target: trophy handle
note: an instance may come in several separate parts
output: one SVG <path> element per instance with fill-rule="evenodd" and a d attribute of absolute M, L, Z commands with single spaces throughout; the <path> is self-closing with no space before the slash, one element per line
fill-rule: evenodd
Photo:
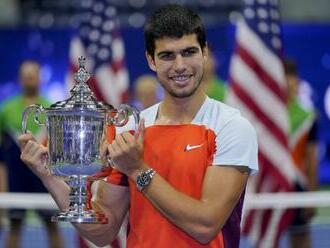
<path fill-rule="evenodd" d="M 32 104 L 25 108 L 24 113 L 23 111 L 22 122 L 22 131 L 24 134 L 27 133 L 27 128 L 28 118 L 30 114 L 30 113 L 34 113 L 34 121 L 39 125 L 44 125 L 45 123 L 40 121 L 39 119 L 39 115 L 45 111 L 43 110 L 45 110 L 43 106 L 39 104 Z"/>
<path fill-rule="evenodd" d="M 133 131 L 137 132 L 138 130 L 140 119 L 139 110 L 134 107 L 124 104 L 121 104 L 118 109 L 110 110 L 107 116 L 107 124 L 109 125 L 113 125 L 119 127 L 126 125 L 129 119 L 129 115 L 132 114 L 134 118 L 135 124 L 135 130 Z"/>

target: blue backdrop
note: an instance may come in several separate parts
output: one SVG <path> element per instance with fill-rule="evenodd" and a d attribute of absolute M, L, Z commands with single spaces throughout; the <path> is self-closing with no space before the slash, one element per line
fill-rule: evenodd
<path fill-rule="evenodd" d="M 65 98 L 66 90 L 64 85 L 66 72 L 68 68 L 68 60 L 69 44 L 73 31 L 69 29 L 53 30 L 42 30 L 21 29 L 17 30 L 0 30 L 0 103 L 8 97 L 15 94 L 19 91 L 17 70 L 21 62 L 26 59 L 36 59 L 42 63 L 42 93 L 53 101 Z M 326 147 L 330 142 L 330 121 L 325 109 L 325 93 L 330 84 L 330 25 L 304 24 L 283 24 L 283 43 L 285 55 L 297 59 L 300 76 L 310 83 L 314 91 L 313 100 L 319 112 L 320 124 L 319 137 L 321 141 L 321 147 L 322 169 L 320 175 L 321 181 L 330 180 L 329 163 L 326 156 Z M 224 79 L 228 79 L 228 69 L 234 44 L 234 34 L 235 28 L 231 25 L 207 27 L 207 38 L 219 63 L 217 70 L 218 74 Z M 125 43 L 126 53 L 126 61 L 132 85 L 137 77 L 144 73 L 150 73 L 145 59 L 142 29 L 125 28 L 121 31 Z"/>

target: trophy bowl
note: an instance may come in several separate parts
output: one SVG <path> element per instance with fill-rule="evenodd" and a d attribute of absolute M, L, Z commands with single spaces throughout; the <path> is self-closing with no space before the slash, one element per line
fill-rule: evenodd
<path fill-rule="evenodd" d="M 22 132 L 27 133 L 27 123 L 29 115 L 33 112 L 35 122 L 40 125 L 46 125 L 48 137 L 48 165 L 52 174 L 62 178 L 66 181 L 70 188 L 69 210 L 60 212 L 52 217 L 52 221 L 57 222 L 88 223 L 107 223 L 107 218 L 102 212 L 87 208 L 87 183 L 94 180 L 101 179 L 93 176 L 106 169 L 112 169 L 109 165 L 102 162 L 100 156 L 100 147 L 107 126 L 125 126 L 132 114 L 135 122 L 135 128 L 137 129 L 139 121 L 139 111 L 128 105 L 122 105 L 116 109 L 110 105 L 96 100 L 93 94 L 87 84 L 90 75 L 85 68 L 85 57 L 79 57 L 79 69 L 75 76 L 76 83 L 70 92 L 71 96 L 66 100 L 54 103 L 48 109 L 36 104 L 28 106 L 23 112 L 22 121 Z M 40 121 L 40 115 L 45 116 L 44 121 Z"/>

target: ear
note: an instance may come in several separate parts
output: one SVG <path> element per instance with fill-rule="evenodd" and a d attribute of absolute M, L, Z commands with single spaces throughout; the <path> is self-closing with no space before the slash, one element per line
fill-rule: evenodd
<path fill-rule="evenodd" d="M 205 46 L 202 50 L 202 52 L 205 63 L 206 62 L 208 58 L 209 54 L 209 48 L 207 42 Z"/>
<path fill-rule="evenodd" d="M 156 72 L 156 69 L 155 62 L 152 56 L 147 52 L 145 52 L 146 57 L 149 67 L 152 71 Z"/>

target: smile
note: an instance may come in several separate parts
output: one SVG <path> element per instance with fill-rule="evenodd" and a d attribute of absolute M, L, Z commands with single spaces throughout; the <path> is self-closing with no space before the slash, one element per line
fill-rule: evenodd
<path fill-rule="evenodd" d="M 190 79 L 192 76 L 193 75 L 176 75 L 178 76 L 173 76 L 169 78 L 177 83 L 183 83 Z"/>

